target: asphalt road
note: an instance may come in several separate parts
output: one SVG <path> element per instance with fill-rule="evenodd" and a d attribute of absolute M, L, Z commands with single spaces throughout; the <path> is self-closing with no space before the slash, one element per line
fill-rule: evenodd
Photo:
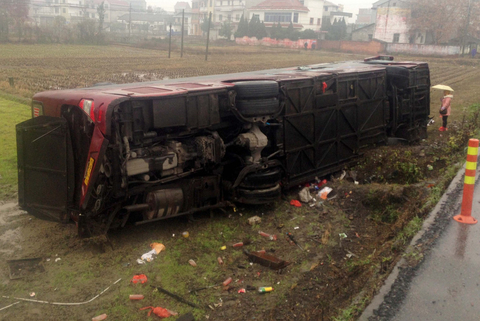
<path fill-rule="evenodd" d="M 397 265 L 378 294 L 360 317 L 361 321 L 375 321 L 450 320 L 475 321 L 480 320 L 480 248 L 480 223 L 473 225 L 462 224 L 453 220 L 452 216 L 460 214 L 463 190 L 464 168 L 456 176 L 439 202 L 425 222 L 422 229 L 413 240 L 406 255 Z M 480 221 L 480 189 L 478 169 L 472 211 L 472 216 Z"/>

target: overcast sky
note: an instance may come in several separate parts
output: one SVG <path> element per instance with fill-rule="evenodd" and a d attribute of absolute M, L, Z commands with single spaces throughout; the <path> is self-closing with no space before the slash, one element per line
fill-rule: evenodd
<path fill-rule="evenodd" d="M 352 23 L 354 22 L 359 8 L 371 8 L 372 3 L 376 1 L 370 0 L 339 0 L 341 1 L 330 0 L 330 2 L 338 4 L 343 4 L 345 12 L 353 13 L 354 14 Z M 155 6 L 160 7 L 168 11 L 173 11 L 175 3 L 179 0 L 147 0 L 147 5 Z M 191 1 L 188 1 L 190 4 L 191 6 Z"/>

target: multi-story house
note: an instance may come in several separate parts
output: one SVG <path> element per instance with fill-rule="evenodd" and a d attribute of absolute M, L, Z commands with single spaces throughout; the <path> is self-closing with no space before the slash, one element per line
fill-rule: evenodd
<path fill-rule="evenodd" d="M 380 40 L 390 43 L 407 43 L 411 42 L 408 21 L 411 16 L 411 11 L 409 2 L 404 0 L 380 0 L 372 4 L 372 8 L 376 10 L 376 21 L 374 38 Z M 412 41 L 416 43 L 424 43 L 426 39 L 420 39 Z"/>
<path fill-rule="evenodd" d="M 184 35 L 193 35 L 194 33 L 192 21 L 192 14 L 193 16 L 192 9 L 188 2 L 177 2 L 174 7 L 175 13 L 174 11 L 173 19 L 172 30 L 177 33 L 181 33 L 182 27 L 182 15 L 184 18 Z"/>
<path fill-rule="evenodd" d="M 267 28 L 278 24 L 279 22 L 284 27 L 288 27 L 292 22 L 294 29 L 301 30 L 309 29 L 310 21 L 311 21 L 309 15 L 310 10 L 298 0 L 266 0 L 250 8 L 249 13 L 249 20 L 255 16 L 257 16 L 263 22 Z M 315 21 L 311 24 L 314 25 Z"/>
<path fill-rule="evenodd" d="M 71 22 L 82 18 L 82 9 L 84 4 L 82 0 L 37 0 L 30 2 L 29 15 L 35 22 L 37 25 L 44 26 L 53 23 L 56 16 L 60 16 L 64 18 L 66 22 Z"/>
<path fill-rule="evenodd" d="M 347 19 L 352 17 L 353 15 L 352 13 L 344 12 L 343 9 L 343 5 L 337 5 L 331 2 L 327 1 L 324 2 L 323 11 L 323 19 L 330 19 L 330 23 L 333 24 L 336 19 L 338 21 L 342 19 L 348 20 Z"/>

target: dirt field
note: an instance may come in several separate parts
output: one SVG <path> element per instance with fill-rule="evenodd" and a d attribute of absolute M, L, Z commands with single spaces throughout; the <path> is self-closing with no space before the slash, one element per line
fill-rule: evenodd
<path fill-rule="evenodd" d="M 282 201 L 267 206 L 247 207 L 197 215 L 192 218 L 182 217 L 144 226 L 131 226 L 109 233 L 107 242 L 102 239 L 78 240 L 75 225 L 63 225 L 37 219 L 19 210 L 14 203 L 5 201 L 0 208 L 0 294 L 28 299 L 33 291 L 36 299 L 59 302 L 81 302 L 89 300 L 117 280 L 122 279 L 93 302 L 79 306 L 60 306 L 23 302 L 0 312 L 0 320 L 84 320 L 103 313 L 113 320 L 144 320 L 147 313 L 138 309 L 147 306 L 160 306 L 183 314 L 192 311 L 197 320 L 353 320 L 370 300 L 403 252 L 406 246 L 461 164 L 466 140 L 478 129 L 477 119 L 471 120 L 472 115 L 478 115 L 476 94 L 480 86 L 475 80 L 480 74 L 478 60 L 405 57 L 396 60 L 422 60 L 430 63 L 432 84 L 445 83 L 455 88 L 455 97 L 448 133 L 438 133 L 440 120 L 436 112 L 441 93 L 432 92 L 432 114 L 436 123 L 429 128 L 429 138 L 416 146 L 383 146 L 367 152 L 350 171 L 361 184 L 357 185 L 347 179 L 338 180 L 340 173 L 326 178 L 338 196 L 314 208 L 304 205 L 300 208 L 291 207 L 288 202 L 296 197 L 297 189 L 290 191 Z M 243 49 L 219 48 L 208 63 L 203 62 L 204 56 L 189 54 L 183 61 L 165 59 L 165 52 L 127 48 L 63 47 L 41 51 L 37 46 L 8 46 L 0 48 L 0 64 L 9 66 L 16 76 L 16 88 L 10 88 L 5 81 L 1 88 L 10 93 L 27 96 L 32 92 L 50 87 L 69 88 L 102 81 L 123 82 L 154 78 L 186 76 L 290 66 L 323 62 L 356 59 L 364 56 L 321 52 L 275 52 L 265 49 L 258 53 Z M 233 244 L 248 239 L 253 243 L 243 248 L 251 251 L 262 250 L 292 263 L 279 272 L 249 262 L 241 248 L 233 248 Z M 40 257 L 45 272 L 30 271 L 25 278 L 10 281 L 7 260 Z M 149 249 L 152 242 L 161 242 L 167 247 L 153 261 L 139 266 L 135 261 Z M 153 289 L 149 285 L 156 285 L 175 293 L 201 307 L 193 308 Z M 131 285 L 130 280 L 137 272 L 146 274 L 149 280 L 146 285 Z M 223 283 L 230 276 L 233 280 L 229 287 L 214 287 L 191 294 L 189 290 Z M 288 231 L 293 234 L 303 250 L 289 242 L 285 235 Z M 261 223 L 250 226 L 246 221 L 255 214 L 262 218 Z M 0 309 L 19 300 L 0 297 Z M 261 294 L 251 288 L 273 286 L 273 292 Z M 260 230 L 277 236 L 278 240 L 272 241 L 257 234 Z M 143 301 L 129 301 L 128 294 L 144 294 Z M 195 268 L 187 263 L 191 258 L 198 264 Z M 3 79 L 10 72 L 5 69 L 0 72 Z M 181 236 L 183 231 L 189 231 L 188 239 Z M 222 257 L 223 265 L 218 264 L 217 257 Z M 242 288 L 247 289 L 245 293 L 237 293 Z"/>

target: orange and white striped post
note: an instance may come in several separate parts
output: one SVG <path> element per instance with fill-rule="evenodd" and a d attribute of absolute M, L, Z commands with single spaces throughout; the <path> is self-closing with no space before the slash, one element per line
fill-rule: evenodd
<path fill-rule="evenodd" d="M 462 204 L 461 213 L 453 217 L 457 222 L 468 224 L 476 224 L 478 221 L 474 218 L 471 215 L 473 199 L 475 182 L 475 177 L 477 165 L 477 159 L 479 143 L 479 139 L 470 139 L 469 142 L 467 156 L 464 185 Z"/>

